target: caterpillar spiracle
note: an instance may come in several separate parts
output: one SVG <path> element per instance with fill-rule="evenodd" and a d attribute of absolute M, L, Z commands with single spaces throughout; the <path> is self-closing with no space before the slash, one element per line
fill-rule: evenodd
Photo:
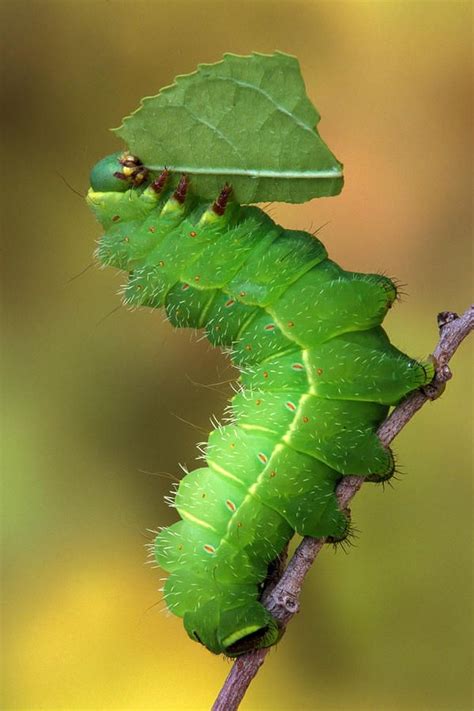
<path fill-rule="evenodd" d="M 227 424 L 211 432 L 205 453 L 206 465 L 186 474 L 180 483 L 173 501 L 181 520 L 158 533 L 154 546 L 156 561 L 169 574 L 163 591 L 169 611 L 182 618 L 188 635 L 214 652 L 234 657 L 250 650 L 275 644 L 281 635 L 280 626 L 259 600 L 268 569 L 295 533 L 341 540 L 348 534 L 348 515 L 338 507 L 334 489 L 343 476 L 357 474 L 372 482 L 390 479 L 395 468 L 392 453 L 380 443 L 375 431 L 392 407 L 411 391 L 432 381 L 434 364 L 412 359 L 393 346 L 380 324 L 397 297 L 397 286 L 386 276 L 346 271 L 329 258 L 324 245 L 312 234 L 280 227 L 259 207 L 239 204 L 226 183 L 212 201 L 193 193 L 193 176 L 182 175 L 177 185 L 171 170 L 149 171 L 137 157 L 127 152 L 113 154 L 99 161 L 92 170 L 87 202 L 105 230 L 96 252 L 99 261 L 129 274 L 122 298 L 126 304 L 164 309 L 174 327 L 202 329 L 211 343 L 227 351 L 240 374 L 238 391 L 229 404 Z"/>

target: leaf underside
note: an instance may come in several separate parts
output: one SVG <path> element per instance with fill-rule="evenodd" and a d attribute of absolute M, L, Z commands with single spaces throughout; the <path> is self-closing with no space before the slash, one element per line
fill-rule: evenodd
<path fill-rule="evenodd" d="M 235 198 L 241 204 L 267 201 L 304 202 L 312 198 L 339 194 L 343 186 L 342 167 L 318 134 L 319 114 L 306 95 L 298 61 L 295 57 L 277 52 L 271 55 L 255 53 L 248 56 L 225 54 L 223 60 L 214 64 L 201 64 L 195 73 L 178 76 L 173 84 L 164 88 L 155 96 L 144 98 L 136 111 L 124 119 L 122 125 L 114 131 L 150 170 L 157 171 L 165 168 L 178 174 L 185 173 L 190 177 L 193 192 L 205 199 L 214 199 L 226 182 L 232 185 Z"/>

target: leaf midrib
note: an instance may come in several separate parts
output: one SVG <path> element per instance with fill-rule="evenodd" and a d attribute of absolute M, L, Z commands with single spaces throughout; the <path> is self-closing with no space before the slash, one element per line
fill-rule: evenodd
<path fill-rule="evenodd" d="M 332 179 L 342 177 L 343 173 L 341 169 L 337 168 L 325 170 L 299 171 L 279 171 L 267 169 L 247 169 L 223 167 L 197 167 L 187 166 L 157 165 L 147 164 L 147 168 L 152 171 L 160 171 L 166 168 L 171 172 L 177 172 L 189 174 L 216 175 L 226 175 L 262 178 L 285 179 L 313 179 L 317 178 L 322 179 Z"/>

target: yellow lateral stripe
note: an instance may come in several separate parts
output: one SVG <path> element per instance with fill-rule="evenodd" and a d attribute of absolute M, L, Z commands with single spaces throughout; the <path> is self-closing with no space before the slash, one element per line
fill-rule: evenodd
<path fill-rule="evenodd" d="M 302 356 L 303 362 L 305 366 L 308 380 L 310 387 L 307 395 L 313 395 L 317 396 L 316 383 L 311 376 L 310 351 L 310 349 L 302 349 Z"/>
<path fill-rule="evenodd" d="M 272 458 L 284 448 L 284 446 L 280 440 L 275 446 L 264 469 L 258 476 L 256 481 L 249 487 L 248 492 L 251 496 L 258 494 L 258 486 L 268 475 L 268 470 L 271 470 L 272 462 Z"/>
<path fill-rule="evenodd" d="M 258 425 L 252 424 L 240 424 L 240 422 L 238 426 L 242 429 L 250 431 L 261 431 L 269 433 L 276 434 L 276 431 L 266 427 Z"/>
<path fill-rule="evenodd" d="M 269 313 L 273 320 L 275 324 L 280 330 L 285 337 L 287 338 L 290 343 L 294 343 L 298 348 L 302 350 L 305 348 L 305 344 L 304 344 L 297 340 L 295 336 L 291 337 L 288 333 L 288 330 L 284 324 L 277 317 L 273 310 L 270 308 L 266 310 L 268 314 Z"/>
<path fill-rule="evenodd" d="M 207 461 L 208 461 L 209 466 L 217 472 L 230 479 L 244 486 L 244 482 L 243 482 L 232 474 L 219 465 L 212 461 L 208 459 Z"/>
<path fill-rule="evenodd" d="M 306 401 L 310 397 L 310 393 L 303 393 L 300 398 L 296 409 L 295 416 L 289 426 L 287 430 L 281 439 L 285 444 L 289 444 L 291 435 L 295 430 L 297 420 L 300 414 L 302 407 Z"/>
<path fill-rule="evenodd" d="M 252 633 L 262 628 L 262 625 L 249 625 L 236 631 L 224 639 L 222 640 L 222 644 L 226 647 L 230 646 L 235 642 Z"/>
<path fill-rule="evenodd" d="M 213 531 L 214 533 L 218 533 L 216 529 L 210 524 L 196 517 L 192 514 L 187 511 L 180 508 L 179 513 L 182 518 L 202 527 L 206 528 Z"/>

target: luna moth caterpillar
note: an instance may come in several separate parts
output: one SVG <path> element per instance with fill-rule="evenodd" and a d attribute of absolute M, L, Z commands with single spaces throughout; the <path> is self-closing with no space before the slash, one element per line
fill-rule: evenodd
<path fill-rule="evenodd" d="M 169 574 L 163 591 L 169 611 L 183 618 L 187 634 L 213 652 L 235 657 L 250 650 L 275 644 L 281 635 L 279 625 L 259 600 L 269 569 L 294 535 L 324 536 L 339 542 L 349 533 L 348 513 L 339 509 L 334 490 L 343 476 L 356 473 L 371 481 L 387 481 L 395 471 L 392 453 L 380 443 L 375 431 L 392 407 L 411 391 L 432 381 L 434 364 L 412 359 L 394 347 L 380 324 L 397 297 L 397 286 L 385 276 L 346 271 L 329 258 L 324 245 L 312 234 L 278 226 L 263 209 L 245 203 L 277 199 L 300 202 L 311 196 L 334 195 L 342 188 L 340 165 L 321 140 L 315 127 L 319 117 L 304 94 L 297 61 L 281 53 L 246 57 L 227 56 L 217 65 L 206 65 L 143 103 L 118 131 L 128 142 L 128 149 L 103 158 L 92 168 L 87 202 L 105 230 L 96 253 L 99 261 L 129 274 L 122 294 L 125 304 L 165 309 L 169 321 L 177 328 L 203 329 L 211 343 L 225 350 L 240 373 L 238 391 L 229 404 L 226 423 L 210 432 L 203 466 L 184 475 L 173 500 L 181 520 L 159 533 L 153 546 L 157 563 Z M 248 136 L 255 130 L 255 141 L 271 127 L 273 143 L 296 125 L 313 147 L 314 166 L 307 163 L 307 152 L 277 144 L 264 169 L 251 163 L 260 157 L 242 136 L 242 92 L 252 87 L 257 101 L 252 114 L 244 104 Z M 172 138 L 169 120 L 176 114 L 193 118 L 195 130 L 212 127 L 218 144 L 215 153 L 202 165 L 198 146 L 187 159 L 180 154 L 181 144 Z M 263 124 L 259 101 L 273 105 Z M 228 143 L 235 163 L 226 163 Z"/>

